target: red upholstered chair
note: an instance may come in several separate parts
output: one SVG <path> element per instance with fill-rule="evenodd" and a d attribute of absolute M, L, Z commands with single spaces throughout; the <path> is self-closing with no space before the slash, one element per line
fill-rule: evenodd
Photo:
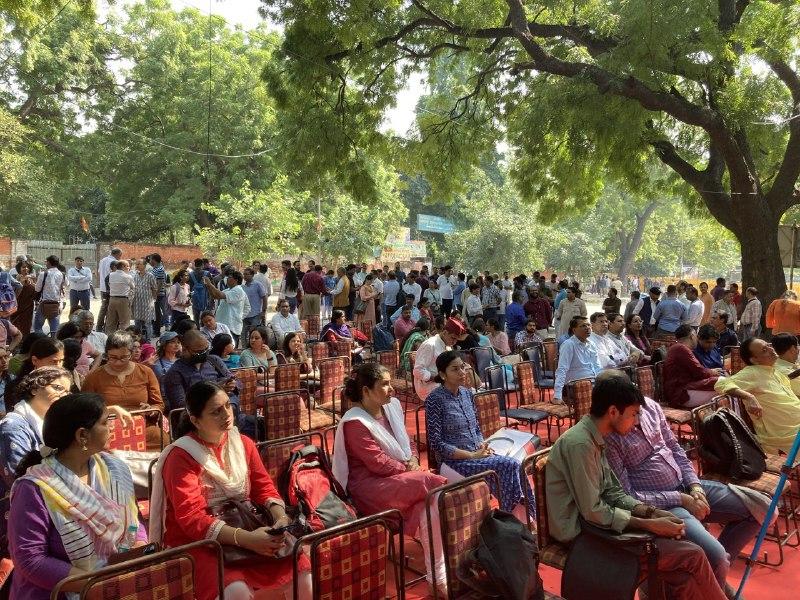
<path fill-rule="evenodd" d="M 311 357 L 313 366 L 316 370 L 318 366 L 319 361 L 329 357 L 329 347 L 327 343 L 321 342 L 316 342 L 308 345 L 308 353 Z"/>
<path fill-rule="evenodd" d="M 403 569 L 395 564 L 390 567 L 394 569 L 394 583 L 389 590 L 390 557 L 393 551 L 395 536 L 399 545 L 398 555 L 403 557 L 403 536 L 393 534 L 402 518 L 398 510 L 389 510 L 304 537 L 303 543 L 295 546 L 294 598 L 298 597 L 297 581 L 298 577 L 297 569 L 299 554 L 307 547 L 311 565 L 311 571 L 315 600 L 381 600 L 388 597 L 403 598 L 404 576 Z"/>
<path fill-rule="evenodd" d="M 728 352 L 730 357 L 730 371 L 732 375 L 737 373 L 747 366 L 741 356 L 740 350 L 740 346 L 729 346 L 724 348 L 724 352 Z"/>
<path fill-rule="evenodd" d="M 312 316 L 307 317 L 308 326 L 307 333 L 309 340 L 318 340 L 321 329 L 321 321 L 319 316 Z"/>
<path fill-rule="evenodd" d="M 106 567 L 84 574 L 65 578 L 56 585 L 51 594 L 53 600 L 62 595 L 62 588 L 68 583 L 86 581 L 78 597 L 88 600 L 152 600 L 156 598 L 160 600 L 193 600 L 196 596 L 194 581 L 195 563 L 189 551 L 202 548 L 211 550 L 217 555 L 218 583 L 218 593 L 220 598 L 224 597 L 223 559 L 221 546 L 215 540 L 203 540 L 194 543 L 162 551 L 133 560 Z"/>
<path fill-rule="evenodd" d="M 264 465 L 273 482 L 277 483 L 288 467 L 288 461 L 293 450 L 308 445 L 315 445 L 328 455 L 324 432 L 314 431 L 267 441 L 256 444 L 259 454 Z"/>
<path fill-rule="evenodd" d="M 340 357 L 347 357 L 349 360 L 352 356 L 353 344 L 352 340 L 338 340 L 329 343 L 330 348 L 329 348 L 331 356 Z"/>
<path fill-rule="evenodd" d="M 338 390 L 343 387 L 350 370 L 350 360 L 349 355 L 325 359 L 319 362 L 319 389 L 317 393 L 317 406 L 333 414 L 333 422 L 335 422 L 336 408 L 336 398 L 338 394 Z"/>
<path fill-rule="evenodd" d="M 121 420 L 116 418 L 109 419 L 108 425 L 109 434 L 107 446 L 108 450 L 136 451 L 141 452 L 146 451 L 146 423 L 144 415 L 140 413 L 132 414 L 134 423 L 132 427 L 124 427 Z"/>
<path fill-rule="evenodd" d="M 654 374 L 652 366 L 644 366 L 636 369 L 634 373 L 634 381 L 643 395 L 652 399 L 658 401 L 657 393 Z"/>
<path fill-rule="evenodd" d="M 261 366 L 255 367 L 247 367 L 231 369 L 231 373 L 238 379 L 240 386 L 239 396 L 240 402 L 240 411 L 244 414 L 251 415 L 255 414 L 256 404 L 256 398 L 259 386 L 266 389 L 267 381 L 267 370 Z"/>
<path fill-rule="evenodd" d="M 437 501 L 440 520 L 440 529 L 445 561 L 448 595 L 448 599 L 459 598 L 471 591 L 456 575 L 457 568 L 464 560 L 468 552 L 477 547 L 480 524 L 491 510 L 491 496 L 487 478 L 493 478 L 499 490 L 499 480 L 493 471 L 486 471 L 450 484 L 439 487 L 429 492 L 426 503 L 426 514 L 430 539 L 430 547 L 433 547 L 431 507 Z M 438 591 L 434 591 L 434 598 L 439 598 Z M 434 566 L 429 568 L 433 572 Z"/>
<path fill-rule="evenodd" d="M 521 361 L 515 365 L 516 380 L 518 390 L 519 408 L 547 412 L 547 429 L 548 443 L 552 443 L 551 429 L 555 426 L 560 436 L 562 426 L 573 417 L 571 409 L 567 403 L 559 404 L 547 401 L 541 401 L 542 395 L 542 389 L 537 387 L 537 370 L 540 366 L 534 361 Z"/>
<path fill-rule="evenodd" d="M 593 379 L 580 379 L 570 382 L 565 388 L 565 397 L 573 412 L 573 421 L 576 423 L 585 415 L 589 414 L 592 399 Z"/>
<path fill-rule="evenodd" d="M 289 363 L 280 365 L 275 368 L 274 376 L 275 384 L 275 391 L 284 391 L 293 390 L 301 388 L 301 367 L 299 363 Z"/>
<path fill-rule="evenodd" d="M 267 440 L 273 440 L 295 435 L 305 431 L 323 428 L 331 423 L 331 418 L 329 414 L 313 409 L 309 410 L 310 398 L 308 389 L 299 389 L 263 394 L 257 398 L 257 402 L 259 413 L 263 413 L 265 424 L 265 435 Z"/>
<path fill-rule="evenodd" d="M 372 341 L 372 333 L 374 325 L 372 321 L 367 320 L 361 323 L 360 329 L 364 334 L 371 343 Z"/>
<path fill-rule="evenodd" d="M 486 439 L 503 427 L 504 425 L 501 419 L 500 406 L 502 390 L 488 390 L 473 394 L 473 401 L 477 419 L 483 438 Z"/>

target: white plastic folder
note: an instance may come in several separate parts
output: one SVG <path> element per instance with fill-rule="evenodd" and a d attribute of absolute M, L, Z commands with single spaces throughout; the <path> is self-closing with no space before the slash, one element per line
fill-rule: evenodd
<path fill-rule="evenodd" d="M 512 457 L 520 462 L 537 450 L 535 443 L 536 436 L 532 433 L 511 428 L 502 428 L 496 432 L 486 440 L 496 455 Z"/>

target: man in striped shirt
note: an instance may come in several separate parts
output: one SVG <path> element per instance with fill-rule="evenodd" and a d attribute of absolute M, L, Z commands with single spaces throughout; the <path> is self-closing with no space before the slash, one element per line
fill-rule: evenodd
<path fill-rule="evenodd" d="M 169 312 L 167 302 L 167 277 L 160 254 L 155 253 L 150 256 L 150 263 L 152 267 L 151 274 L 155 277 L 158 291 L 155 303 L 155 318 L 153 324 L 153 335 L 156 337 L 160 336 L 162 325 L 168 328 L 168 318 Z"/>

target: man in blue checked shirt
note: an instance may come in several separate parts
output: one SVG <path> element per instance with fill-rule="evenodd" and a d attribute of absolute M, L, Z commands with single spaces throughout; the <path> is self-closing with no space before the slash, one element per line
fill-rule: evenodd
<path fill-rule="evenodd" d="M 670 512 L 684 521 L 687 539 L 703 549 L 719 583 L 728 598 L 735 597 L 735 590 L 725 581 L 731 561 L 736 559 L 741 551 L 758 533 L 761 523 L 749 511 L 742 498 L 751 494 L 716 481 L 700 480 L 686 454 L 674 436 L 659 405 L 650 398 L 645 398 L 645 404 L 641 407 L 638 424 L 624 435 L 613 432 L 605 436 L 607 460 L 627 494 L 645 503 Z M 718 539 L 703 527 L 703 522 L 721 523 L 724 527 Z"/>

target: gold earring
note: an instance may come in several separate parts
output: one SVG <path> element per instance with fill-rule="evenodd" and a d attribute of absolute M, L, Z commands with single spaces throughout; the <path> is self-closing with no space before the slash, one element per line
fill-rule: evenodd
<path fill-rule="evenodd" d="M 82 451 L 86 452 L 88 449 L 86 445 L 86 443 L 84 443 L 82 447 Z"/>

